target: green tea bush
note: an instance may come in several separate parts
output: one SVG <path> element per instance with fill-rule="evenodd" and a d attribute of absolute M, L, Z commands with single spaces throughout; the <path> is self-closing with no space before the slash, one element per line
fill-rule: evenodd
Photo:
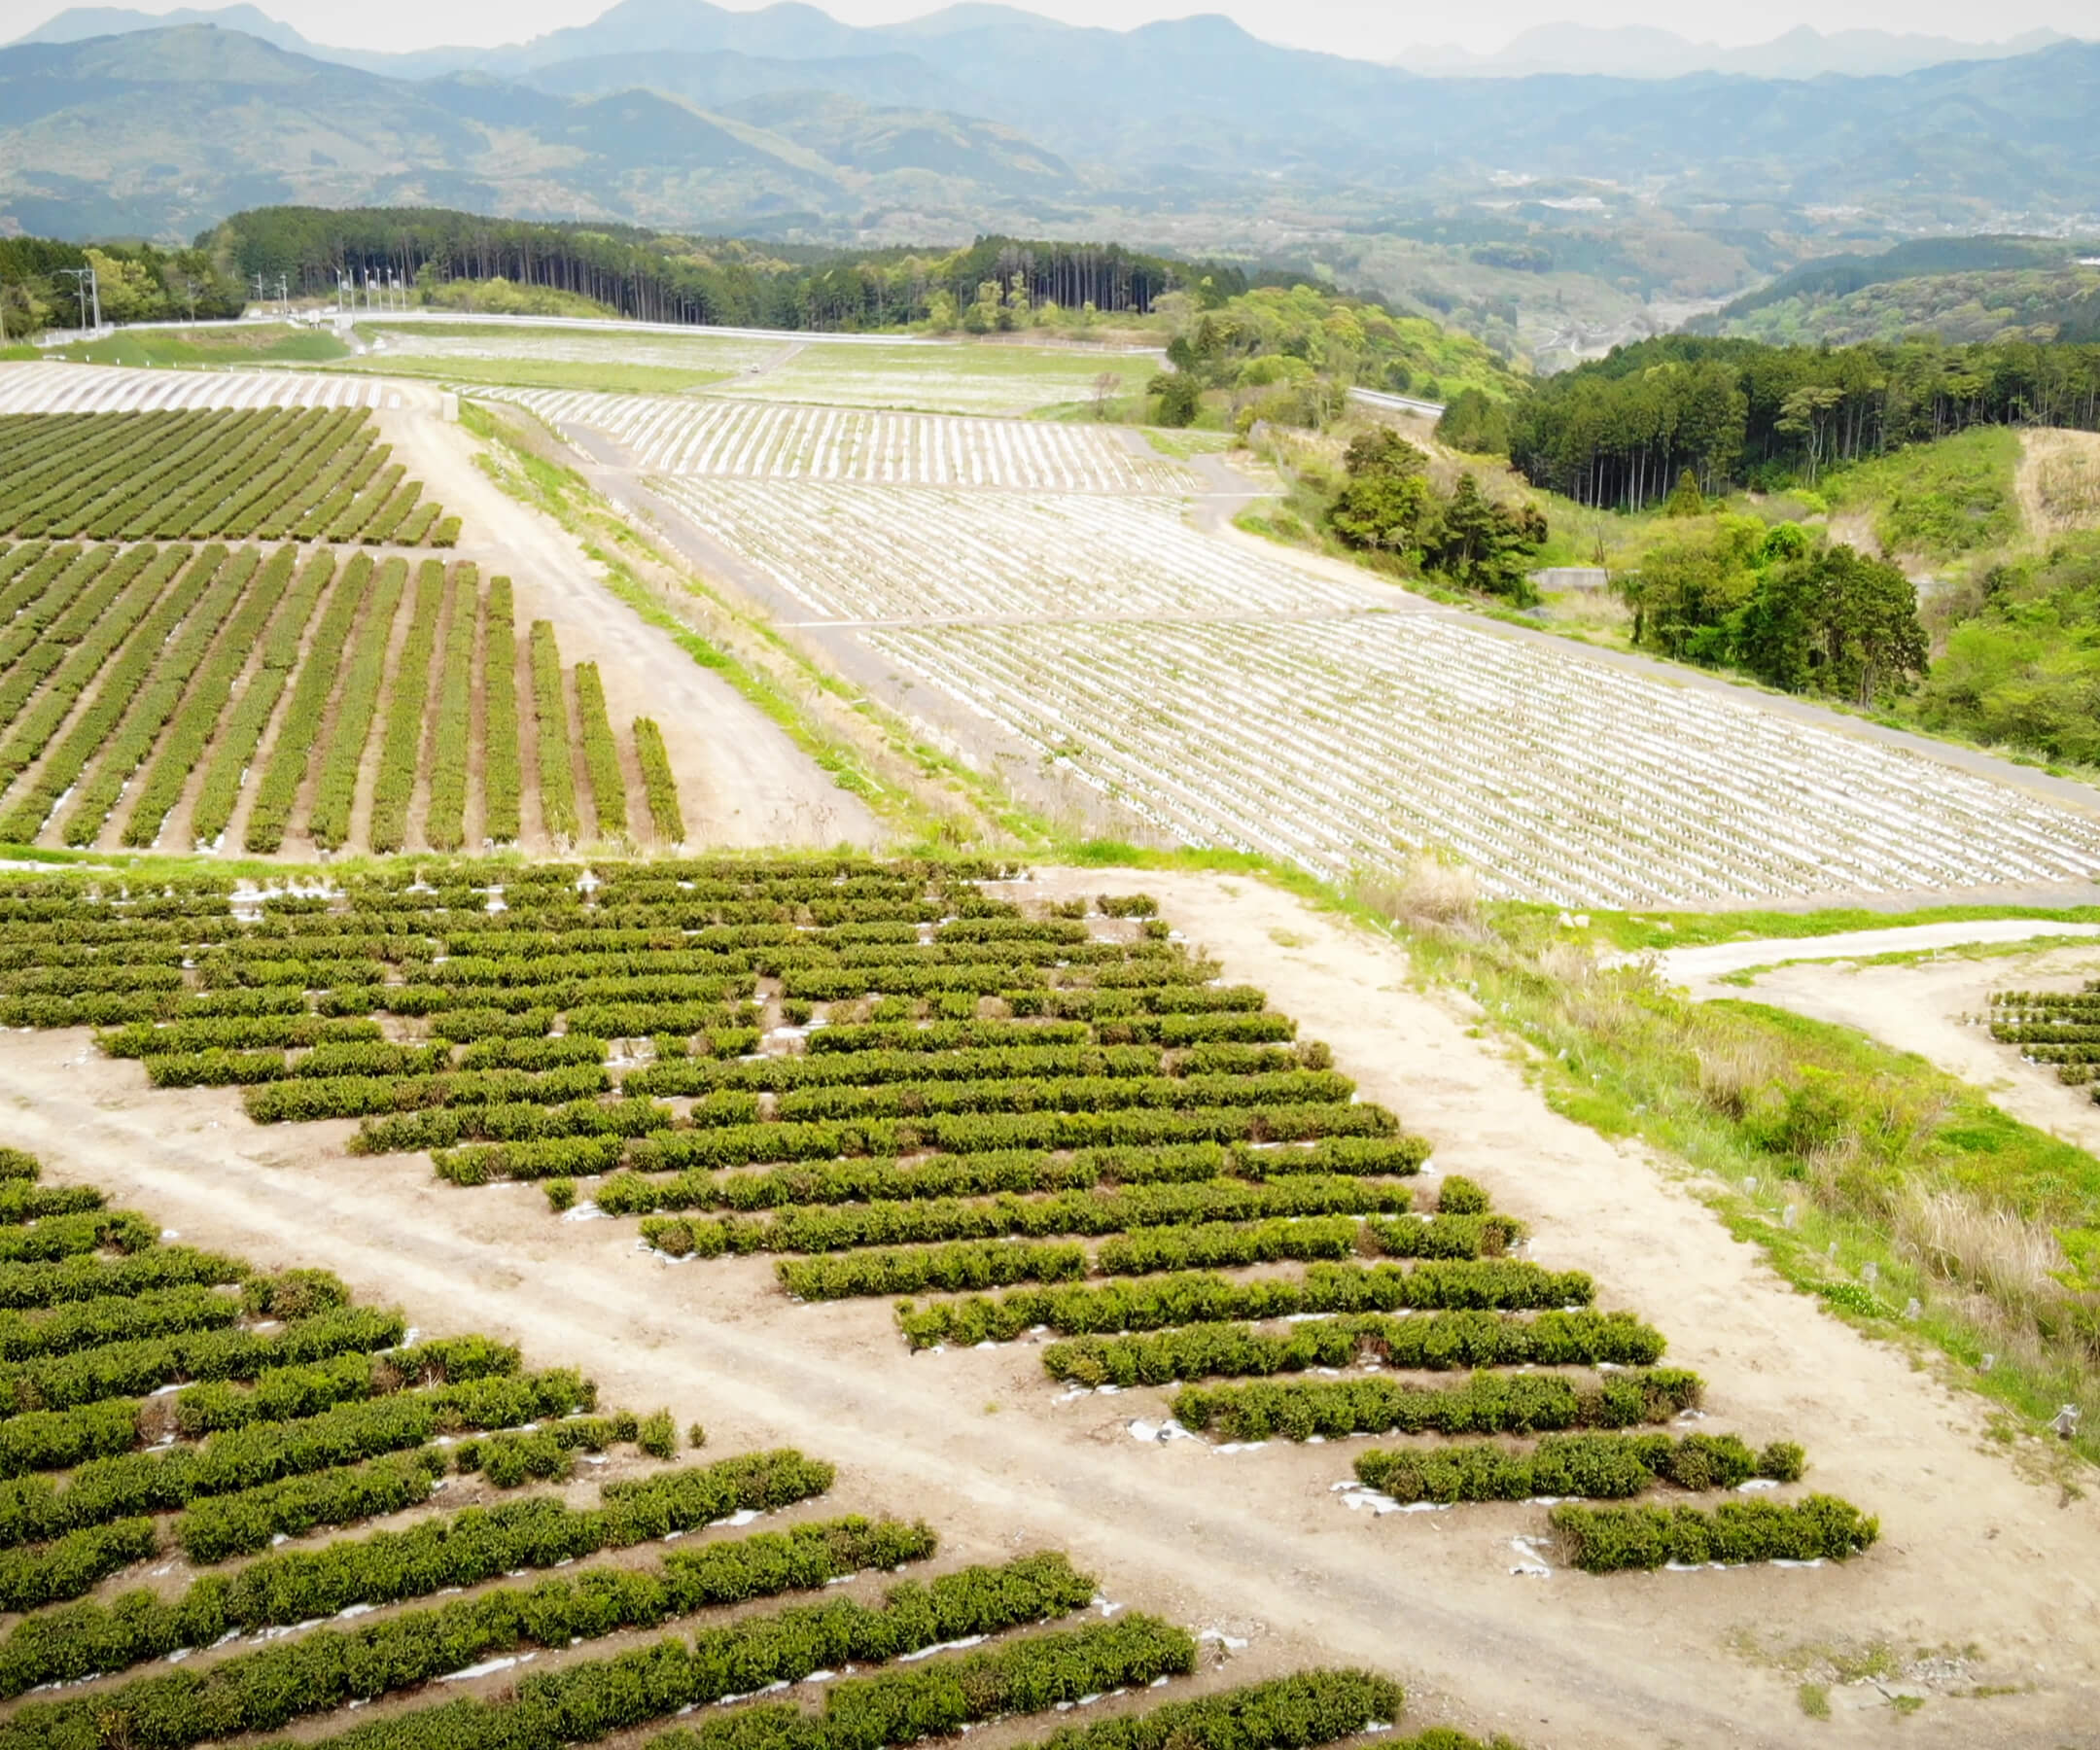
<path fill-rule="evenodd" d="M 1662 1334 L 1625 1312 L 1545 1312 L 1529 1317 L 1480 1312 L 1450 1312 L 1401 1318 L 1358 1314 L 1298 1325 L 1283 1335 L 1268 1335 L 1243 1324 L 1207 1323 L 1147 1336 L 1068 1338 L 1042 1349 L 1043 1366 L 1053 1379 L 1090 1386 L 1152 1384 L 1220 1376 L 1251 1376 L 1348 1366 L 1370 1354 L 1393 1367 L 1429 1371 L 1521 1365 L 1647 1365 L 1660 1358 L 1665 1346 Z"/>
<path fill-rule="evenodd" d="M 1453 1387 L 1419 1387 L 1381 1378 L 1182 1388 L 1173 1398 L 1173 1414 L 1186 1426 L 1236 1440 L 1334 1438 L 1357 1432 L 1518 1433 L 1590 1427 L 1617 1428 L 1662 1420 L 1698 1405 L 1704 1386 L 1698 1376 L 1680 1369 L 1608 1375 L 1594 1384 L 1580 1384 L 1559 1376 L 1483 1374 Z"/>
<path fill-rule="evenodd" d="M 1791 1505 L 1758 1500 L 1725 1502 L 1711 1510 L 1680 1505 L 1592 1508 L 1569 1503 L 1553 1509 L 1551 1517 L 1557 1537 L 1571 1563 L 1592 1574 L 1675 1564 L 1732 1563 L 1770 1560 L 1845 1559 L 1870 1548 L 1879 1536 L 1879 1522 L 1835 1496 L 1816 1494 Z"/>
<path fill-rule="evenodd" d="M 1355 1475 L 1367 1486 L 1403 1502 L 1523 1499 L 1539 1495 L 1610 1499 L 1637 1495 L 1663 1480 L 1691 1489 L 1732 1488 L 1756 1476 L 1788 1483 L 1799 1479 L 1802 1466 L 1802 1449 L 1790 1443 L 1772 1443 L 1756 1454 L 1736 1436 L 1599 1433 L 1546 1436 L 1528 1452 L 1489 1443 L 1432 1448 L 1365 1452 L 1355 1460 Z"/>

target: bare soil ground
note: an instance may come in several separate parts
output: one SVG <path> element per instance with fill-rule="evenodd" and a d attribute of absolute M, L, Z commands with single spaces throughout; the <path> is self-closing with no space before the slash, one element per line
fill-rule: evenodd
<path fill-rule="evenodd" d="M 504 493 L 474 463 L 474 442 L 460 427 L 430 418 L 381 414 L 380 421 L 400 459 L 464 521 L 465 536 L 456 557 L 478 561 L 484 578 L 505 574 L 513 578 L 516 626 L 521 648 L 534 618 L 552 620 L 566 668 L 580 660 L 598 661 L 616 736 L 626 736 L 636 716 L 653 716 L 663 729 L 691 846 L 877 845 L 884 837 L 882 825 L 858 798 L 841 789 L 776 724 L 718 674 L 705 669 L 607 592 L 599 569 L 559 526 Z"/>
<path fill-rule="evenodd" d="M 2100 1105 L 2093 1102 L 2091 1086 L 2065 1086 L 2051 1067 L 2025 1063 L 2016 1047 L 1996 1042 L 1981 1022 L 1993 990 L 2078 990 L 2083 980 L 2100 976 L 2100 945 L 1974 960 L 1949 960 L 1879 966 L 1825 963 L 1785 965 L 1758 975 L 1747 993 L 1739 986 L 1693 985 L 1694 995 L 1750 997 L 1817 1019 L 1850 1026 L 1899 1049 L 1915 1052 L 1942 1069 L 1978 1087 L 2012 1116 L 2094 1153 L 2100 1153 Z"/>
<path fill-rule="evenodd" d="M 1164 1418 L 1158 1391 L 1060 1399 L 1027 1343 L 977 1352 L 909 1355 L 883 1302 L 798 1307 L 780 1298 L 760 1258 L 670 1266 L 637 1250 L 631 1222 L 553 1220 L 535 1187 L 452 1188 L 434 1179 L 425 1157 L 351 1158 L 339 1152 L 348 1125 L 255 1129 L 231 1090 L 149 1094 L 137 1065 L 100 1059 L 84 1032 L 9 1036 L 0 1046 L 10 1141 L 44 1155 L 53 1179 L 97 1181 L 195 1242 L 239 1248 L 266 1264 L 327 1264 L 428 1329 L 483 1329 L 523 1342 L 535 1362 L 585 1365 L 611 1401 L 705 1419 L 722 1452 L 786 1441 L 837 1459 L 852 1506 L 927 1515 L 962 1555 L 1054 1544 L 1102 1576 L 1109 1597 L 1248 1640 L 1230 1666 L 1239 1679 L 1314 1661 L 1366 1662 L 1409 1681 L 1413 1720 L 1508 1732 L 1529 1746 L 2087 1743 L 2100 1692 L 2100 1506 L 2047 1486 L 1986 1437 L 1983 1411 L 1898 1349 L 1872 1344 L 1786 1286 L 1662 1165 L 1552 1113 L 1512 1058 L 1476 1034 L 1473 1019 L 1413 990 L 1400 949 L 1251 880 L 1087 871 L 1044 873 L 1034 892 L 1152 892 L 1231 978 L 1257 981 L 1376 1098 L 1436 1140 L 1439 1170 L 1471 1173 L 1532 1227 L 1538 1261 L 1595 1273 L 1605 1305 L 1634 1307 L 1671 1336 L 1671 1358 L 1706 1376 L 1713 1428 L 1807 1444 L 1811 1486 L 1845 1495 L 1882 1516 L 1883 1542 L 1845 1566 L 1590 1577 L 1520 1574 L 1512 1539 L 1544 1533 L 1543 1508 L 1496 1504 L 1378 1518 L 1347 1510 L 1333 1491 L 1358 1443 L 1220 1452 L 1201 1442 L 1134 1439 L 1128 1423 Z M 1782 1659 L 1802 1648 L 1860 1649 L 1886 1643 L 1908 1675 L 1836 1689 L 1831 1723 L 1808 1726 Z M 1908 1718 L 1891 1697 L 1923 1698 Z"/>

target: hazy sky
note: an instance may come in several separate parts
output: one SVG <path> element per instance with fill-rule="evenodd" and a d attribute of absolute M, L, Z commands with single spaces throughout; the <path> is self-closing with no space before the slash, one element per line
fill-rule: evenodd
<path fill-rule="evenodd" d="M 1592 25 L 1653 24 L 1700 40 L 1735 45 L 1762 42 L 1802 21 L 1826 31 L 1861 27 L 1940 34 L 1967 40 L 2000 39 L 2044 25 L 2082 36 L 2100 31 L 2093 0 L 2002 0 L 1980 11 L 1969 0 L 1778 0 L 1778 4 L 1727 4 L 1688 11 L 1675 0 L 1588 0 L 1578 10 L 1565 0 L 1480 0 L 1461 8 L 1407 4 L 1402 0 L 1036 0 L 1028 9 L 1075 23 L 1122 28 L 1198 12 L 1224 12 L 1266 40 L 1373 58 L 1387 58 L 1413 44 L 1457 42 L 1474 51 L 1492 51 L 1528 27 L 1576 16 Z M 260 0 L 262 10 L 287 21 L 313 41 L 371 49 L 410 49 L 449 43 L 483 45 L 517 41 L 559 26 L 588 21 L 612 0 Z M 856 24 L 892 22 L 936 10 L 939 0 L 818 0 L 825 12 Z M 62 8 L 52 0 L 0 0 L 0 41 L 18 35 Z M 128 0 L 138 11 L 165 12 L 180 0 Z M 733 10 L 756 10 L 755 0 L 724 0 Z"/>

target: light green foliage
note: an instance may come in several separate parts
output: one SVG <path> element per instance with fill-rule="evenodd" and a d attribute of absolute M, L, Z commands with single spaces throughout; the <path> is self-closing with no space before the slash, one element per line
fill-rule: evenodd
<path fill-rule="evenodd" d="M 1834 508 L 1872 514 L 1875 537 L 1885 551 L 1939 561 L 2002 545 L 2017 533 L 2019 519 L 2013 485 L 2020 446 L 2016 433 L 1988 427 L 1908 448 L 1830 474 L 1823 487 Z"/>
<path fill-rule="evenodd" d="M 2100 534 L 2064 537 L 2042 555 L 2003 560 L 1981 578 L 1981 611 L 1953 627 L 1915 706 L 1919 719 L 1932 728 L 1958 732 L 2082 764 L 2100 764 Z"/>

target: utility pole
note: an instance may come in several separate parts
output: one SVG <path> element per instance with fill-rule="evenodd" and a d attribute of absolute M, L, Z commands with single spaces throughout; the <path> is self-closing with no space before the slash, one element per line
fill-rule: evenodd
<path fill-rule="evenodd" d="M 265 293 L 262 276 L 259 270 L 254 276 L 255 299 L 259 306 L 265 301 Z"/>
<path fill-rule="evenodd" d="M 289 317 L 288 289 L 288 283 L 286 274 L 280 273 L 278 287 L 278 292 L 281 315 Z"/>
<path fill-rule="evenodd" d="M 63 268 L 56 271 L 61 274 L 75 278 L 80 310 L 80 327 L 84 333 L 88 331 L 88 303 L 89 284 L 93 277 L 93 270 L 89 268 Z M 97 295 L 96 311 L 98 317 L 99 309 Z"/>

